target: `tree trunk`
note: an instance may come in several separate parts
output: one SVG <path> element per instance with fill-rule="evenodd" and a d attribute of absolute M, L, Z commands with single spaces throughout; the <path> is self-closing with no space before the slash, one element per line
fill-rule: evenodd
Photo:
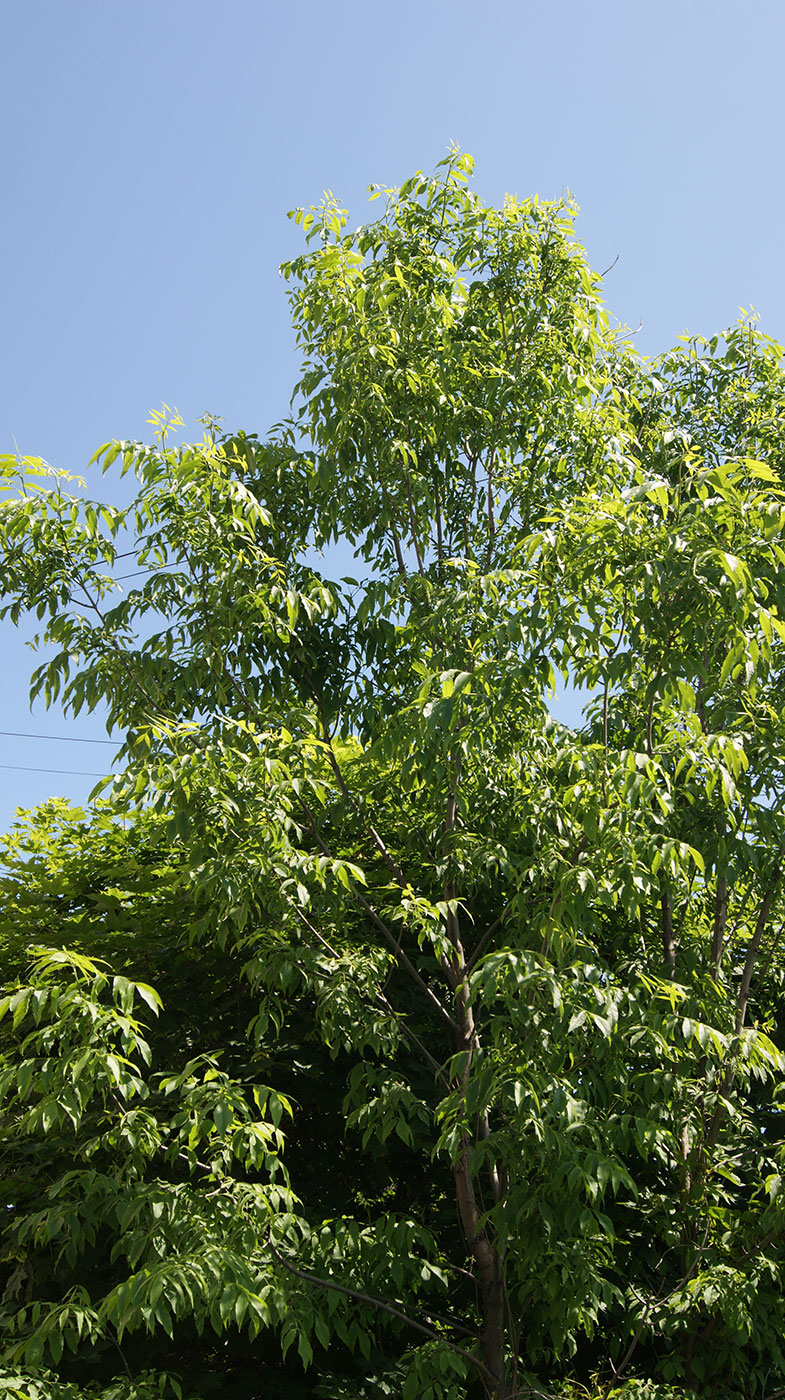
<path fill-rule="evenodd" d="M 512 1392 L 508 1386 L 505 1373 L 505 1290 L 503 1268 L 497 1251 L 493 1250 L 493 1267 L 487 1280 L 483 1276 L 481 1290 L 483 1314 L 482 1351 L 483 1364 L 493 1379 L 494 1389 L 487 1383 L 488 1400 L 512 1400 Z"/>
<path fill-rule="evenodd" d="M 487 1400 L 512 1400 L 512 1394 L 507 1382 L 505 1371 L 505 1289 L 503 1257 L 497 1247 L 489 1240 L 485 1229 L 479 1226 L 479 1216 L 471 1170 L 470 1153 L 467 1145 L 455 1165 L 456 1193 L 460 1217 L 471 1252 L 478 1269 L 482 1310 L 482 1360 L 486 1373 L 484 1380 Z"/>

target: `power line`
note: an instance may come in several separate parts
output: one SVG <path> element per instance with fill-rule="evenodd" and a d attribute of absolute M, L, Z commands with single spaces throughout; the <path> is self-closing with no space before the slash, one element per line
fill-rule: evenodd
<path fill-rule="evenodd" d="M 117 748 L 118 741 L 77 737 L 14 731 L 0 731 L 0 737 L 20 737 L 36 739 L 52 740 L 60 742 L 73 742 L 110 745 Z"/>
<path fill-rule="evenodd" d="M 80 738 L 82 737 L 44 734 L 21 731 L 0 731 L 0 736 L 4 737 L 27 738 L 39 740 L 53 740 L 59 742 L 74 742 L 110 745 L 116 748 L 117 744 L 111 740 Z M 73 776 L 105 777 L 106 773 L 84 770 L 67 770 L 55 768 L 0 763 L 0 769 L 7 771 L 18 771 L 55 774 Z"/>
<path fill-rule="evenodd" d="M 51 768 L 16 765 L 0 764 L 0 769 L 11 771 L 19 771 L 43 773 L 51 773 L 75 776 L 83 776 L 106 777 L 107 773 L 101 773 L 82 770 L 66 770 Z"/>

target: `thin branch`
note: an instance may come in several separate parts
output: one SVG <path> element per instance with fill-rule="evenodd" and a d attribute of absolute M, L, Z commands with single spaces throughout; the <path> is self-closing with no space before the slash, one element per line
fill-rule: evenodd
<path fill-rule="evenodd" d="M 757 989 L 763 976 L 769 969 L 780 938 L 785 928 L 785 923 L 781 923 L 774 931 L 769 949 L 768 949 L 764 960 L 758 971 L 753 988 Z"/>
<path fill-rule="evenodd" d="M 661 678 L 662 674 L 660 671 L 655 679 L 648 707 L 646 729 L 646 741 L 647 753 L 650 758 L 653 754 L 653 721 L 654 707 L 656 696 L 656 688 Z"/>
<path fill-rule="evenodd" d="M 606 675 L 604 686 L 603 695 L 602 727 L 603 737 L 603 747 L 607 755 L 608 743 L 608 679 Z"/>
<path fill-rule="evenodd" d="M 776 863 L 770 881 L 763 898 L 753 934 L 747 952 L 738 996 L 735 1028 L 737 1036 L 741 1031 L 745 1020 L 751 982 L 755 964 L 771 910 L 778 888 L 781 875 L 780 864 Z"/>
<path fill-rule="evenodd" d="M 461 1037 L 462 1028 L 423 979 L 388 927 L 361 893 L 355 888 L 354 897 L 383 935 L 403 966 L 424 994 L 454 1035 Z"/>
<path fill-rule="evenodd" d="M 206 564 L 202 565 L 201 573 L 196 570 L 188 546 L 184 542 L 182 549 L 186 565 L 202 603 L 206 636 L 213 653 L 242 706 L 247 708 L 248 701 L 245 692 L 226 663 L 223 652 L 214 639 L 212 624 L 213 608 L 210 604 L 205 584 Z M 212 505 L 212 489 L 211 491 L 210 508 Z"/>
<path fill-rule="evenodd" d="M 747 951 L 738 995 L 735 1022 L 735 1033 L 737 1037 L 741 1034 L 746 1016 L 751 982 L 762 939 L 766 928 L 773 903 L 777 894 L 781 877 L 779 858 L 773 869 L 769 883 L 764 892 L 754 930 Z M 724 1114 L 723 1100 L 731 1088 L 734 1077 L 734 1069 L 731 1063 L 726 1070 L 714 1109 L 706 1138 L 706 1149 L 710 1151 L 716 1144 Z"/>
<path fill-rule="evenodd" d="M 484 1378 L 493 1382 L 493 1377 L 481 1361 L 430 1327 L 411 1318 L 399 1309 L 390 1304 L 365 1293 L 303 1271 L 291 1263 L 276 1249 L 268 1232 L 266 1243 L 272 1255 L 280 1265 L 299 1279 L 325 1289 L 333 1291 L 379 1310 L 395 1318 L 431 1340 L 441 1341 L 477 1369 Z"/>
<path fill-rule="evenodd" d="M 392 537 L 398 572 L 405 583 L 408 583 L 408 574 L 405 565 L 396 528 L 395 529 L 394 518 L 390 505 L 389 498 L 383 479 L 381 482 L 381 491 L 390 516 L 390 533 Z"/>
<path fill-rule="evenodd" d="M 641 1319 L 625 1354 L 618 1368 L 610 1362 L 614 1374 L 606 1389 L 604 1400 L 606 1400 L 612 1386 L 621 1376 L 626 1369 L 637 1347 L 641 1334 L 655 1308 L 669 1301 L 690 1279 L 698 1267 L 701 1256 L 705 1248 L 709 1225 L 707 1221 L 702 1244 L 696 1251 L 695 1259 L 676 1284 L 669 1292 L 644 1304 Z M 641 1302 L 640 1295 L 630 1286 L 631 1290 Z"/>
<path fill-rule="evenodd" d="M 379 990 L 376 994 L 377 1001 L 395 1017 L 397 1023 L 407 1038 L 422 1054 L 444 1086 L 449 1091 L 451 1086 L 442 1066 L 407 1024 L 404 1018 L 396 1011 L 383 991 Z M 300 921 L 333 958 L 338 960 L 340 955 L 308 919 L 300 908 L 291 900 L 290 906 Z"/>
<path fill-rule="evenodd" d="M 501 913 L 486 930 L 466 962 L 466 972 L 469 973 L 475 965 L 492 936 L 500 926 L 508 913 L 512 905 L 512 900 L 507 902 Z"/>
<path fill-rule="evenodd" d="M 414 513 L 411 488 L 411 474 L 407 469 L 406 474 L 407 495 L 409 522 L 412 540 L 414 546 L 418 568 L 420 575 L 424 576 L 425 571 L 417 534 Z"/>
<path fill-rule="evenodd" d="M 728 901 L 728 888 L 727 877 L 724 871 L 718 875 L 716 888 L 714 918 L 712 938 L 712 966 L 716 978 L 720 970 L 722 959 L 725 931 L 727 923 Z"/>
<path fill-rule="evenodd" d="M 453 1034 L 461 1035 L 461 1028 L 422 977 L 389 928 L 355 885 L 350 891 L 357 902 L 381 933 L 400 963 L 423 993 Z M 329 849 L 322 840 L 312 814 L 303 803 L 303 809 L 306 814 L 310 832 L 323 854 L 333 859 Z"/>
<path fill-rule="evenodd" d="M 444 553 L 442 528 L 441 507 L 438 483 L 438 471 L 433 467 L 433 476 L 435 519 L 437 535 L 437 549 L 438 575 L 441 580 Z"/>
<path fill-rule="evenodd" d="M 332 738 L 329 732 L 319 698 L 312 687 L 312 692 L 319 711 L 324 739 L 327 746 L 328 759 L 341 793 L 361 817 L 362 813 L 356 800 L 352 795 L 345 780 L 338 760 L 333 749 Z M 382 859 L 395 878 L 401 889 L 405 890 L 410 886 L 403 871 L 391 855 L 385 843 L 373 824 L 368 824 L 367 830 Z"/>
<path fill-rule="evenodd" d="M 671 902 L 667 886 L 663 883 L 661 891 L 662 930 L 663 952 L 663 960 L 666 967 L 673 973 L 676 961 Z"/>
<path fill-rule="evenodd" d="M 132 1373 L 118 1338 L 114 1329 L 110 1328 L 108 1331 L 108 1335 L 112 1343 L 116 1349 L 120 1357 L 122 1365 L 127 1377 L 131 1380 Z"/>
<path fill-rule="evenodd" d="M 487 467 L 487 490 L 486 503 L 488 523 L 488 543 L 486 553 L 486 572 L 489 571 L 492 558 L 492 554 L 496 531 L 494 511 L 493 478 L 493 473 L 496 461 L 496 447 L 494 446 L 491 451 Z"/>
<path fill-rule="evenodd" d="M 61 531 L 63 547 L 69 558 L 75 582 L 81 589 L 87 600 L 86 605 L 70 599 L 74 606 L 85 606 L 95 613 L 104 628 L 108 641 L 110 651 L 117 657 L 134 690 L 152 707 L 153 711 L 165 717 L 167 713 L 165 706 L 154 698 L 129 665 L 127 655 L 113 638 L 105 614 L 97 601 L 91 594 L 84 580 L 79 563 L 70 551 L 70 545 L 65 530 Z"/>
<path fill-rule="evenodd" d="M 300 908 L 294 901 L 290 901 L 290 906 L 297 917 L 303 925 L 334 959 L 339 960 L 340 956 L 338 952 L 323 936 L 308 919 Z"/>

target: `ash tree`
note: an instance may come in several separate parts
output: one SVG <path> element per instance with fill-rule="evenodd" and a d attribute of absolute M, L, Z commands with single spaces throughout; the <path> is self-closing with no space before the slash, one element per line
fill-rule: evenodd
<path fill-rule="evenodd" d="M 785 1386 L 782 1187 L 785 529 L 782 349 L 748 321 L 648 362 L 609 323 L 566 204 L 513 199 L 491 209 L 469 190 L 471 159 L 453 150 L 434 172 L 376 192 L 382 215 L 354 232 L 334 201 L 297 214 L 306 251 L 284 268 L 303 365 L 291 419 L 265 440 L 208 423 L 201 443 L 174 445 L 172 417 L 161 413 L 154 444 L 106 443 L 92 460 L 137 476 L 137 497 L 125 508 L 85 500 L 77 481 L 33 458 L 3 460 L 3 584 L 8 615 L 37 612 L 49 651 L 31 691 L 75 714 L 102 704 L 120 747 L 111 795 L 85 816 L 49 807 L 16 833 L 6 860 L 4 941 L 16 976 L 2 1005 L 6 1390 L 46 1397 L 209 1394 L 217 1379 L 245 1394 L 424 1397 L 771 1397 Z M 556 686 L 585 690 L 584 720 L 572 728 L 553 719 Z M 354 553 L 354 577 L 333 578 L 334 545 Z"/>

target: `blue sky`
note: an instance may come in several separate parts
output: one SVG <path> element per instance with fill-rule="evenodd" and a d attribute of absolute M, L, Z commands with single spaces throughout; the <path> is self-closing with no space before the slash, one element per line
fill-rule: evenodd
<path fill-rule="evenodd" d="M 419 167 L 432 168 L 452 139 L 476 156 L 476 189 L 491 202 L 508 191 L 552 197 L 571 190 L 583 209 L 577 229 L 599 271 L 619 257 L 605 284 L 610 312 L 635 328 L 644 353 L 663 351 L 686 329 L 711 334 L 754 305 L 767 332 L 785 340 L 785 283 L 782 272 L 785 7 L 780 0 L 517 0 L 400 1 L 387 7 L 353 0 L 294 0 L 288 5 L 244 0 L 1 0 L 3 217 L 0 221 L 0 452 L 18 449 L 79 473 L 98 444 L 111 437 L 145 437 L 149 409 L 175 403 L 192 430 L 205 409 L 223 415 L 229 427 L 262 432 L 285 413 L 298 366 L 278 264 L 299 249 L 299 236 L 285 212 L 333 189 L 358 223 L 370 217 L 364 190 L 370 182 L 399 183 Z M 110 748 L 1 734 L 0 831 L 15 811 L 57 792 L 83 801 L 94 779 L 24 768 L 104 771 Z M 29 636 L 4 625 L 0 730 L 105 739 L 98 716 L 68 722 L 57 712 L 28 708 Z"/>

